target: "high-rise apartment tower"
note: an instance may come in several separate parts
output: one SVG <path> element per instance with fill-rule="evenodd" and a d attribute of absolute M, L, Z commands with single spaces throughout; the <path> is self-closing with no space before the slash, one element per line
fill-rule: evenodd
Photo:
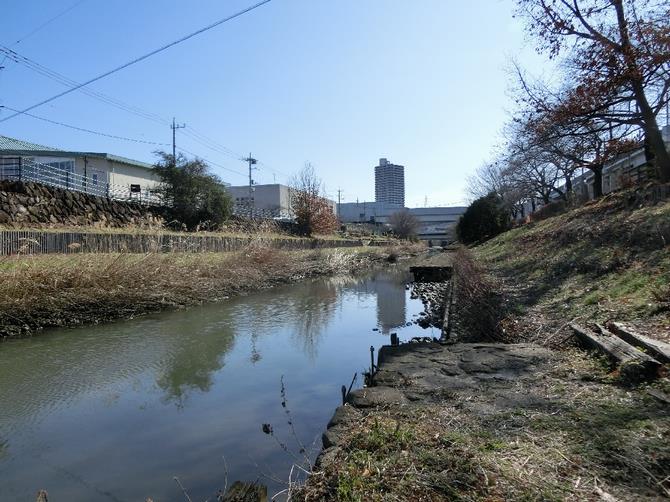
<path fill-rule="evenodd" d="M 400 207 L 404 207 L 405 199 L 404 174 L 404 166 L 391 164 L 386 158 L 381 158 L 378 166 L 375 167 L 375 198 L 376 202 L 380 202 L 399 205 Z"/>

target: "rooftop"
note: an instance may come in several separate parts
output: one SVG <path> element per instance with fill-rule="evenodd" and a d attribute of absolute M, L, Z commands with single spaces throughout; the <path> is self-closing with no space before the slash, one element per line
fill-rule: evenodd
<path fill-rule="evenodd" d="M 0 155 L 37 155 L 61 157 L 90 157 L 106 159 L 115 162 L 147 169 L 152 169 L 153 165 L 143 162 L 112 154 L 99 152 L 66 151 L 1 135 L 0 136 Z"/>

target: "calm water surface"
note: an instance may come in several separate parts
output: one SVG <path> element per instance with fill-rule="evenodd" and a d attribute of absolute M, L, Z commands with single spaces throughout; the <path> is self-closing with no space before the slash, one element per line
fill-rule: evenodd
<path fill-rule="evenodd" d="M 412 300 L 405 285 L 409 278 L 405 269 L 390 269 L 358 278 L 333 278 L 280 288 L 212 305 L 106 325 L 55 331 L 35 338 L 0 344 L 0 501 L 33 500 L 36 490 L 46 488 L 52 501 L 102 500 L 137 501 L 149 496 L 162 501 L 185 500 L 173 477 L 177 475 L 195 502 L 204 500 L 223 488 L 227 464 L 228 480 L 259 480 L 269 486 L 270 496 L 283 488 L 278 480 L 286 480 L 293 458 L 262 430 L 262 423 L 272 423 L 276 436 L 294 452 L 300 448 L 291 434 L 281 402 L 280 383 L 282 375 L 296 432 L 301 443 L 311 446 L 311 459 L 318 453 L 321 433 L 340 400 L 340 386 L 369 366 L 369 347 L 388 343 L 389 332 L 398 332 L 401 339 L 439 333 L 406 326 L 423 308 L 418 300 Z"/>

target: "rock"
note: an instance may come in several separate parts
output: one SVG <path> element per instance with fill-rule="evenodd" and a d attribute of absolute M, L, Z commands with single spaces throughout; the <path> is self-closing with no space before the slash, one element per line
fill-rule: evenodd
<path fill-rule="evenodd" d="M 349 423 L 353 421 L 359 420 L 361 418 L 361 414 L 358 410 L 351 406 L 345 404 L 337 408 L 333 416 L 329 422 L 327 428 Z"/>
<path fill-rule="evenodd" d="M 352 391 L 347 398 L 348 403 L 358 408 L 366 408 L 389 405 L 401 405 L 409 403 L 407 399 L 402 392 L 394 388 L 382 386 L 376 386 Z"/>

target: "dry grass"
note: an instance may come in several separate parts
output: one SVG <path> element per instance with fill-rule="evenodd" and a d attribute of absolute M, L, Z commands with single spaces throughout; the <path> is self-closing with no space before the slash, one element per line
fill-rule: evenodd
<path fill-rule="evenodd" d="M 566 329 L 554 337 L 556 331 L 572 319 L 604 321 L 610 319 L 625 321 L 639 321 L 642 331 L 646 325 L 649 335 L 670 338 L 670 321 L 667 292 L 670 287 L 670 202 L 666 200 L 645 202 L 636 191 L 625 191 L 612 194 L 572 211 L 511 230 L 472 250 L 480 262 L 504 282 L 505 292 L 511 303 L 510 309 L 516 313 L 506 324 L 508 332 L 514 331 L 520 339 L 542 341 L 551 336 L 553 342 L 565 339 Z"/>
<path fill-rule="evenodd" d="M 186 232 L 171 228 L 170 226 L 128 225 L 121 227 L 114 227 L 98 225 L 85 226 L 59 225 L 39 225 L 9 226 L 0 224 L 0 231 L 14 231 L 19 230 L 55 233 L 87 233 L 160 236 L 165 235 L 185 237 L 191 236 L 224 237 L 260 237 L 265 239 L 276 238 L 301 240 L 306 238 L 291 233 L 283 229 L 273 221 L 236 219 L 223 224 L 220 228 L 213 230 L 202 229 L 195 232 Z M 377 235 L 342 234 L 338 233 L 322 234 L 317 233 L 312 237 L 321 240 L 336 240 L 359 239 L 378 241 L 386 241 L 393 240 L 392 237 Z"/>
<path fill-rule="evenodd" d="M 453 260 L 455 310 L 452 321 L 457 334 L 457 340 L 463 342 L 502 341 L 504 333 L 501 328 L 501 321 L 504 316 L 504 307 L 500 284 L 487 274 L 468 249 L 461 247 L 456 250 Z"/>
<path fill-rule="evenodd" d="M 378 408 L 367 411 L 349 427 L 344 442 L 296 494 L 292 500 L 380 501 L 385 500 L 418 501 L 487 501 L 510 500 L 532 501 L 563 500 L 659 500 L 670 495 L 670 444 L 668 440 L 670 421 L 666 407 L 643 393 L 634 393 L 613 384 L 605 365 L 576 351 L 558 353 L 551 371 L 536 380 L 502 391 L 498 388 L 483 388 L 474 395 L 469 391 L 448 393 L 438 402 L 424 402 L 391 409 Z"/>
<path fill-rule="evenodd" d="M 352 272 L 384 260 L 392 253 L 408 254 L 419 252 L 418 248 L 348 248 L 307 251 L 288 251 L 272 249 L 253 242 L 243 251 L 231 253 L 108 254 L 55 255 L 8 257 L 0 259 L 0 337 L 13 337 L 31 334 L 44 327 L 96 323 L 118 318 L 126 318 L 149 312 L 213 301 L 259 289 L 296 281 L 313 276 Z"/>

